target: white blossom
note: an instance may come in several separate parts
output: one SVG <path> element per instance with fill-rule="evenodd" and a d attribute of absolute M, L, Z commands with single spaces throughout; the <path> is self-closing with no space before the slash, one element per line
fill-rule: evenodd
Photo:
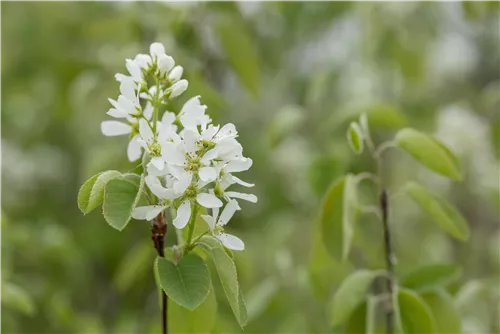
<path fill-rule="evenodd" d="M 212 209 L 212 216 L 206 215 L 201 216 L 207 223 L 213 236 L 220 240 L 223 245 L 227 248 L 233 250 L 244 250 L 244 244 L 242 240 L 235 236 L 230 234 L 225 233 L 223 228 L 229 221 L 237 210 L 241 210 L 238 204 L 235 200 L 230 200 L 226 205 L 219 217 L 219 208 Z"/>

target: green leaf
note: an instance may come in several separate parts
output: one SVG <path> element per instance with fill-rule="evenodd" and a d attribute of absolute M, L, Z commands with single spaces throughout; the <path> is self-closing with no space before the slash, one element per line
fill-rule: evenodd
<path fill-rule="evenodd" d="M 257 54 L 249 34 L 246 31 L 244 27 L 241 23 L 234 20 L 225 19 L 218 22 L 216 30 L 221 46 L 229 63 L 238 76 L 240 80 L 253 95 L 257 95 L 259 90 L 259 66 Z"/>
<path fill-rule="evenodd" d="M 114 282 L 118 290 L 123 293 L 129 290 L 136 285 L 136 283 L 142 280 L 148 273 L 148 269 L 151 264 L 149 259 L 151 259 L 154 252 L 154 250 L 149 241 L 139 244 L 126 253 L 115 272 L 114 278 Z"/>
<path fill-rule="evenodd" d="M 331 316 L 331 322 L 332 326 L 337 326 L 345 322 L 361 303 L 365 300 L 366 294 L 375 277 L 380 273 L 378 272 L 367 270 L 358 270 L 347 277 L 342 283 L 334 296 L 329 308 L 329 313 Z"/>
<path fill-rule="evenodd" d="M 400 289 L 397 294 L 397 298 L 399 309 L 399 313 L 404 333 L 409 334 L 424 334 L 422 333 L 430 334 L 435 333 L 435 324 L 429 307 L 421 297 L 413 291 L 405 289 Z"/>
<path fill-rule="evenodd" d="M 84 183 L 80 189 L 78 196 L 78 205 L 80 210 L 85 214 L 89 213 L 99 205 L 103 201 L 104 197 L 104 190 L 106 185 L 108 181 L 121 175 L 121 173 L 117 171 L 112 170 L 110 171 L 106 171 L 95 175 L 89 179 Z"/>
<path fill-rule="evenodd" d="M 238 281 L 236 267 L 232 258 L 220 247 L 215 247 L 211 249 L 212 257 L 214 261 L 216 269 L 228 301 L 239 324 L 243 329 L 247 322 L 247 311 L 240 287 Z"/>
<path fill-rule="evenodd" d="M 337 259 L 345 260 L 349 253 L 353 235 L 354 223 L 357 217 L 357 181 L 355 175 L 349 174 L 334 183 L 327 192 L 322 203 L 320 215 L 322 230 L 322 236 L 324 245 L 331 255 Z"/>
<path fill-rule="evenodd" d="M 362 334 L 367 333 L 367 304 L 368 303 L 364 302 L 358 306 L 352 313 L 347 320 L 344 330 L 343 334 Z"/>
<path fill-rule="evenodd" d="M 2 289 L 1 303 L 3 307 L 21 312 L 23 314 L 29 316 L 33 316 L 35 313 L 35 305 L 31 297 L 25 289 L 12 283 L 3 283 L 1 291 Z"/>
<path fill-rule="evenodd" d="M 470 231 L 466 220 L 458 211 L 443 199 L 440 198 L 431 193 L 422 186 L 414 182 L 411 182 L 404 186 L 404 191 L 432 218 L 434 222 L 438 224 L 451 235 L 460 240 L 464 241 L 469 238 Z"/>
<path fill-rule="evenodd" d="M 196 309 L 192 311 L 182 307 L 175 303 L 170 303 L 168 306 L 169 331 L 172 333 L 211 333 L 216 321 L 217 307 L 217 301 L 212 287 L 207 297 Z"/>
<path fill-rule="evenodd" d="M 209 271 L 204 261 L 197 255 L 192 253 L 182 257 L 178 264 L 176 264 L 164 258 L 157 258 L 157 263 L 158 271 L 161 287 L 172 300 L 182 306 L 192 311 L 201 304 L 205 299 L 209 292 L 211 284 Z"/>
<path fill-rule="evenodd" d="M 436 290 L 438 291 L 421 294 L 422 298 L 429 307 L 433 316 L 436 327 L 436 332 L 445 334 L 450 333 L 455 333 L 457 334 L 462 332 L 461 327 L 461 320 L 459 312 L 451 295 L 442 289 Z"/>
<path fill-rule="evenodd" d="M 357 154 L 359 154 L 363 152 L 364 146 L 364 141 L 363 132 L 361 128 L 358 123 L 354 122 L 352 122 L 349 127 L 348 129 L 347 136 L 349 145 L 353 151 Z"/>
<path fill-rule="evenodd" d="M 396 146 L 402 149 L 430 170 L 454 180 L 458 181 L 462 180 L 462 176 L 458 158 L 443 144 L 431 136 L 420 132 L 410 128 L 406 128 L 399 131 L 395 137 Z"/>
<path fill-rule="evenodd" d="M 433 264 L 431 265 L 426 265 L 415 269 L 402 277 L 400 281 L 401 285 L 414 290 L 421 291 L 429 291 L 440 287 L 444 287 L 460 278 L 462 271 L 459 266 L 452 264 Z"/>
<path fill-rule="evenodd" d="M 103 214 L 108 224 L 120 231 L 126 226 L 131 219 L 131 214 L 141 197 L 142 191 L 144 184 L 144 178 L 134 174 L 126 174 L 121 177 L 110 180 L 105 187 L 105 191 L 103 209 Z"/>

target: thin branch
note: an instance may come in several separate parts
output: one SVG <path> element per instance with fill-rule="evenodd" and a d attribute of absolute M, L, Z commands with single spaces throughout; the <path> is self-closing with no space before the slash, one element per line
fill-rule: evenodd
<path fill-rule="evenodd" d="M 164 241 L 167 234 L 167 226 L 165 216 L 163 212 L 162 212 L 152 221 L 151 226 L 152 238 L 154 245 L 159 257 L 165 257 L 164 250 Z M 162 310 L 161 308 L 162 316 L 162 330 L 163 334 L 168 334 L 168 320 L 167 316 L 168 308 L 168 301 L 166 293 L 162 289 Z"/>
<path fill-rule="evenodd" d="M 392 244 L 389 221 L 389 197 L 385 188 L 382 187 L 379 198 L 382 215 L 382 220 L 384 232 L 384 247 L 387 272 L 386 289 L 390 297 L 387 302 L 386 307 L 386 330 L 387 334 L 392 334 L 394 330 L 394 308 L 393 304 L 394 282 L 394 262 L 395 257 Z"/>

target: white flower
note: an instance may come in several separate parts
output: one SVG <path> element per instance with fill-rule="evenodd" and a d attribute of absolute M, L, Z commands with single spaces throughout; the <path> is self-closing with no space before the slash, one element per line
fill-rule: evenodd
<path fill-rule="evenodd" d="M 230 200 L 226 205 L 219 218 L 219 208 L 212 209 L 212 216 L 206 215 L 201 216 L 207 223 L 211 231 L 212 235 L 216 237 L 227 248 L 233 250 L 244 250 L 244 244 L 242 240 L 237 237 L 233 235 L 229 234 L 223 232 L 223 228 L 229 221 L 237 210 L 241 210 L 238 204 L 235 200 Z"/>
<path fill-rule="evenodd" d="M 183 67 L 178 65 L 171 70 L 168 76 L 169 80 L 173 83 L 174 83 L 180 80 L 182 76 L 183 72 Z"/>
<path fill-rule="evenodd" d="M 198 126 L 202 125 L 202 128 L 206 128 L 206 125 L 211 122 L 211 120 L 208 115 L 204 114 L 207 107 L 206 105 L 201 105 L 200 96 L 195 96 L 187 101 L 183 106 L 179 114 L 181 123 L 184 127 L 184 128 L 192 131 L 198 133 Z"/>
<path fill-rule="evenodd" d="M 182 94 L 188 87 L 188 81 L 184 79 L 181 80 L 176 82 L 167 90 L 170 92 L 169 98 L 174 98 Z"/>
<path fill-rule="evenodd" d="M 153 129 L 151 129 L 151 124 L 147 121 L 143 119 L 139 119 L 139 129 L 140 139 L 138 140 L 141 146 L 151 155 L 151 159 L 150 163 L 160 170 L 164 169 L 164 164 L 165 162 L 161 155 L 161 145 L 158 141 L 153 132 Z"/>
<path fill-rule="evenodd" d="M 136 125 L 137 124 L 132 125 L 117 121 L 103 121 L 101 124 L 101 129 L 102 133 L 106 136 L 114 136 L 127 135 L 131 133 Z M 127 152 L 128 159 L 132 162 L 137 160 L 141 157 L 142 153 L 141 146 L 139 142 L 139 135 L 134 135 L 130 140 L 128 145 Z"/>

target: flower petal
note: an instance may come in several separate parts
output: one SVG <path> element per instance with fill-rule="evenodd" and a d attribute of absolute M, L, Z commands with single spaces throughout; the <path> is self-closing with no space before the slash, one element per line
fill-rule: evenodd
<path fill-rule="evenodd" d="M 217 223 L 218 226 L 223 226 L 227 224 L 237 210 L 241 210 L 236 200 L 232 200 L 227 203 L 218 220 Z"/>
<path fill-rule="evenodd" d="M 218 157 L 219 152 L 215 149 L 211 149 L 211 150 L 204 154 L 200 161 L 202 164 L 206 165 L 210 164 L 210 161 Z"/>
<path fill-rule="evenodd" d="M 134 219 L 141 220 L 151 220 L 155 218 L 160 212 L 164 210 L 165 206 L 155 205 L 151 205 L 149 206 L 136 207 L 134 209 L 131 214 Z"/>
<path fill-rule="evenodd" d="M 180 229 L 184 228 L 187 224 L 190 218 L 191 214 L 191 203 L 189 200 L 185 200 L 180 206 L 177 211 L 177 215 L 175 219 L 173 220 L 173 224 L 176 228 Z"/>
<path fill-rule="evenodd" d="M 110 108 L 108 112 L 107 113 L 109 116 L 117 118 L 124 118 L 128 116 L 129 114 L 123 110 L 119 110 L 115 108 Z"/>
<path fill-rule="evenodd" d="M 169 142 L 170 143 L 165 143 L 162 148 L 162 155 L 165 160 L 169 163 L 175 165 L 184 165 L 186 160 L 186 158 L 184 154 L 179 150 L 176 144 Z"/>
<path fill-rule="evenodd" d="M 177 182 L 174 185 L 174 190 L 176 194 L 180 195 L 184 193 L 189 186 L 192 180 L 193 175 L 190 172 L 182 171 Z"/>
<path fill-rule="evenodd" d="M 150 44 L 150 54 L 153 56 L 157 57 L 161 55 L 165 54 L 165 48 L 163 44 L 158 42 L 157 42 Z"/>
<path fill-rule="evenodd" d="M 229 173 L 234 172 L 239 172 L 248 170 L 252 165 L 253 161 L 249 158 L 241 158 L 243 159 L 234 160 L 230 161 L 224 168 L 224 171 Z"/>
<path fill-rule="evenodd" d="M 214 195 L 212 194 L 205 193 L 201 193 L 197 195 L 197 202 L 201 205 L 207 208 L 214 208 L 221 207 L 223 204 L 221 200 Z"/>
<path fill-rule="evenodd" d="M 255 184 L 248 183 L 244 181 L 243 181 L 237 177 L 232 175 L 231 176 L 231 177 L 235 183 L 236 183 L 245 187 L 253 187 L 254 185 Z"/>
<path fill-rule="evenodd" d="M 199 169 L 199 173 L 198 174 L 201 180 L 206 182 L 210 182 L 214 181 L 217 177 L 217 174 L 215 168 L 211 167 L 203 167 Z"/>
<path fill-rule="evenodd" d="M 164 167 L 165 163 L 165 161 L 160 157 L 153 157 L 150 162 L 160 171 L 162 171 Z"/>
<path fill-rule="evenodd" d="M 214 230 L 215 226 L 215 221 L 213 217 L 208 215 L 201 215 L 202 218 L 206 221 L 209 226 L 210 229 L 213 230 Z"/>
<path fill-rule="evenodd" d="M 224 193 L 227 197 L 232 198 L 236 198 L 245 200 L 253 203 L 257 203 L 258 200 L 256 196 L 252 194 L 241 193 L 237 192 L 226 192 Z"/>
<path fill-rule="evenodd" d="M 142 152 L 142 148 L 139 142 L 138 141 L 139 136 L 135 135 L 130 141 L 128 145 L 127 151 L 127 155 L 130 162 L 137 161 L 140 157 L 141 159 Z"/>
<path fill-rule="evenodd" d="M 237 237 L 236 236 L 224 233 L 220 233 L 215 237 L 220 240 L 225 247 L 232 250 L 244 250 L 244 244 L 242 240 Z"/>
<path fill-rule="evenodd" d="M 103 121 L 101 124 L 101 129 L 102 133 L 106 136 L 116 136 L 123 135 L 131 133 L 131 129 L 130 125 L 117 121 Z"/>
<path fill-rule="evenodd" d="M 139 122 L 139 132 L 142 138 L 147 144 L 151 144 L 153 140 L 154 136 L 153 132 L 150 126 L 146 120 L 142 119 L 140 119 Z"/>

